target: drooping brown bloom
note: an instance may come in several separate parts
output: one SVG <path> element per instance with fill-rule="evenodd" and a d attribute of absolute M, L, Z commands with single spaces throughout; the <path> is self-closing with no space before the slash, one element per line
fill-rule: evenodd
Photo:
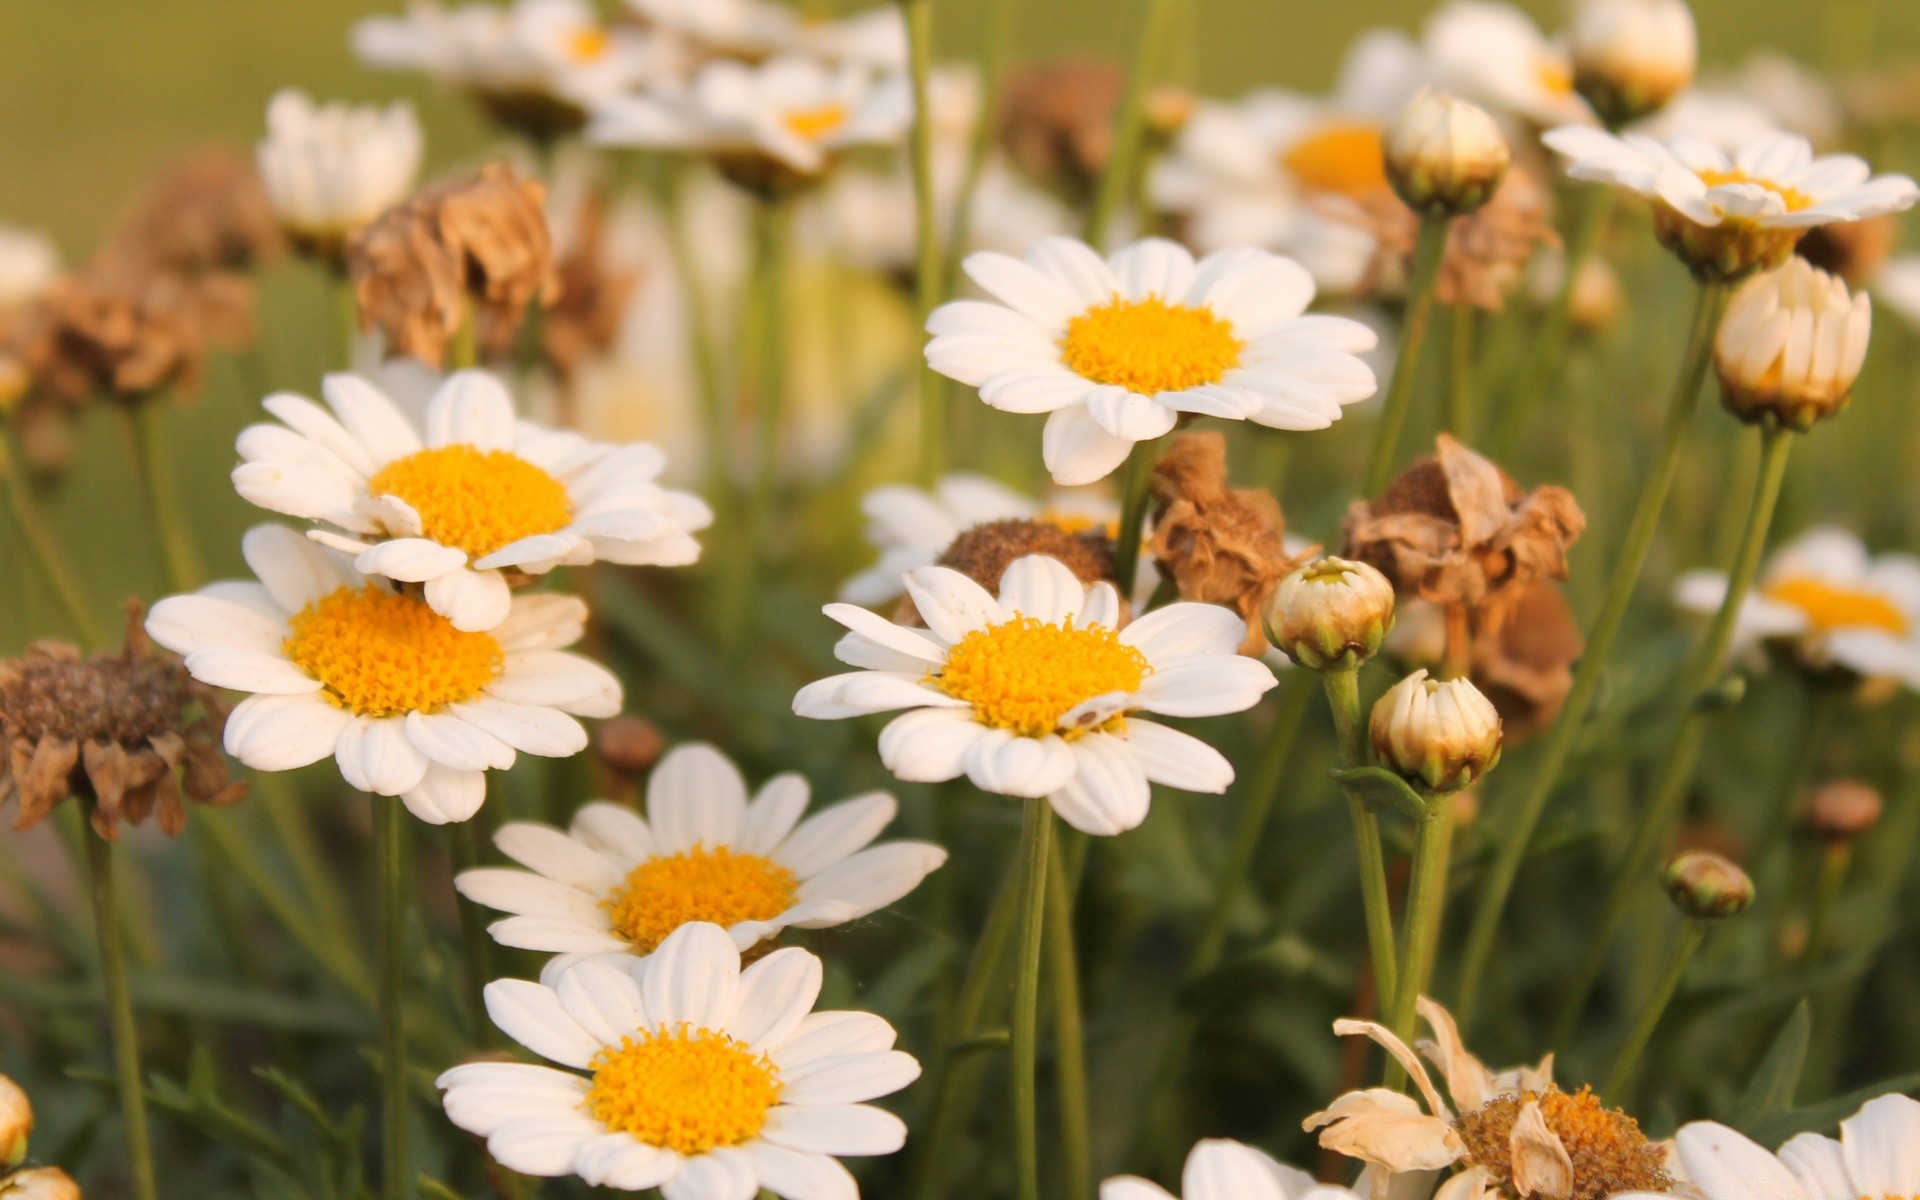
<path fill-rule="evenodd" d="M 978 524 L 962 532 L 937 559 L 937 565 L 948 567 L 968 576 L 996 595 L 1004 572 L 1017 558 L 1037 554 L 1049 556 L 1067 566 L 1084 585 L 1112 580 L 1114 567 L 1113 542 L 1103 527 L 1072 532 L 1046 520 L 1007 519 Z"/>
<path fill-rule="evenodd" d="M 1125 84 L 1125 75 L 1117 65 L 1104 59 L 1076 55 L 1036 64 L 1009 76 L 1000 99 L 999 141 L 1017 166 L 1036 179 L 1075 199 L 1087 199 L 1102 175 L 1112 151 L 1115 119 Z"/>
<path fill-rule="evenodd" d="M 1584 635 L 1558 581 L 1539 578 L 1520 593 L 1507 620 L 1495 634 L 1474 638 L 1470 678 L 1493 703 L 1507 726 L 1510 740 L 1523 739 L 1548 727 L 1557 717 L 1572 685 L 1572 668 L 1584 651 Z"/>
<path fill-rule="evenodd" d="M 1218 603 L 1234 608 L 1247 620 L 1248 633 L 1240 653 L 1256 656 L 1264 652 L 1267 642 L 1259 619 L 1264 605 L 1281 579 L 1313 558 L 1316 550 L 1289 556 L 1284 546 L 1285 519 L 1275 498 L 1265 490 L 1229 488 L 1224 435 L 1214 432 L 1177 435 L 1155 465 L 1152 483 L 1156 509 L 1151 548 L 1163 575 L 1173 580 L 1182 600 Z"/>
<path fill-rule="evenodd" d="M 1548 193 L 1523 166 L 1514 165 L 1486 204 L 1470 215 L 1454 218 L 1435 291 L 1440 301 L 1449 305 L 1469 305 L 1487 311 L 1503 311 L 1508 296 L 1516 289 L 1537 249 L 1559 244 L 1551 219 Z M 1421 218 L 1391 191 L 1383 189 L 1333 202 L 1332 217 L 1352 219 L 1374 235 L 1377 249 L 1360 286 L 1363 292 L 1405 293 Z"/>
<path fill-rule="evenodd" d="M 571 379 L 581 362 L 609 350 L 615 342 L 630 298 L 640 279 L 637 273 L 616 268 L 607 257 L 605 196 L 597 192 L 585 201 L 579 214 L 571 245 L 558 262 L 559 299 L 545 312 L 540 331 L 542 348 L 549 364 L 562 382 Z M 504 351 L 499 334 L 490 330 L 489 352 Z"/>
<path fill-rule="evenodd" d="M 1843 279 L 1850 288 L 1858 289 L 1870 283 L 1887 260 L 1899 239 L 1899 218 L 1892 213 L 1874 217 L 1814 227 L 1795 245 L 1795 254 L 1818 268 Z"/>
<path fill-rule="evenodd" d="M 101 261 L 132 274 L 172 273 L 193 276 L 218 272 L 247 272 L 284 252 L 286 243 L 251 158 L 226 147 L 212 147 L 193 152 L 167 167 L 130 208 L 101 252 Z"/>
<path fill-rule="evenodd" d="M 534 300 L 551 303 L 560 291 L 544 208 L 545 186 L 521 177 L 507 164 L 489 164 L 475 177 L 426 188 L 354 236 L 346 253 L 363 327 L 384 331 L 391 349 L 438 366 L 473 305 L 476 327 L 490 339 L 510 340 Z"/>
<path fill-rule="evenodd" d="M 75 408 L 100 395 L 129 399 L 145 397 L 168 388 L 194 388 L 200 379 L 209 335 L 206 283 L 168 272 L 140 274 L 97 264 L 58 278 L 22 317 L 17 340 L 19 360 L 36 396 Z"/>
<path fill-rule="evenodd" d="M 65 797 L 78 796 L 90 800 L 92 826 L 101 837 L 116 839 L 121 820 L 138 824 L 154 813 L 163 832 L 176 836 L 186 825 L 185 800 L 216 805 L 234 804 L 245 794 L 246 782 L 230 780 L 219 737 L 226 714 L 215 690 L 195 682 L 176 660 L 154 654 L 143 628 L 141 605 L 129 603 L 126 638 L 121 650 L 85 657 L 65 643 L 39 642 L 19 658 L 0 662 L 0 743 L 6 754 L 0 765 L 0 804 L 11 798 L 19 805 L 12 823 L 16 831 L 31 828 Z"/>

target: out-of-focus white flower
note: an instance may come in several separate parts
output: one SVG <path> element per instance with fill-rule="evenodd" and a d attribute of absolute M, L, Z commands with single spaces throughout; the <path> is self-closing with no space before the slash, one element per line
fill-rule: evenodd
<path fill-rule="evenodd" d="M 1537 126 L 1592 122 L 1592 111 L 1574 89 L 1573 68 L 1564 46 L 1547 38 L 1524 12 L 1514 6 L 1489 0 L 1451 0 L 1425 25 L 1423 43 L 1436 82 L 1494 110 Z"/>
<path fill-rule="evenodd" d="M 1181 1200 L 1356 1200 L 1350 1189 L 1320 1183 L 1309 1173 L 1280 1163 L 1255 1148 L 1222 1138 L 1198 1141 L 1187 1156 L 1181 1183 Z M 1175 1200 L 1164 1188 L 1136 1176 L 1108 1178 L 1100 1187 L 1100 1200 Z"/>
<path fill-rule="evenodd" d="M 1575 88 L 1605 121 L 1616 127 L 1656 112 L 1692 81 L 1697 65 L 1697 37 L 1692 13 L 1685 0 L 1583 0 L 1572 21 L 1569 38 Z"/>
<path fill-rule="evenodd" d="M 1845 282 L 1794 256 L 1781 268 L 1752 278 L 1733 296 L 1715 338 L 1715 359 L 1724 402 L 1730 411 L 1750 422 L 1768 418 L 1802 430 L 1845 407 L 1866 355 L 1871 329 L 1871 303 L 1866 292 L 1850 294 Z"/>
<path fill-rule="evenodd" d="M 797 41 L 802 50 L 833 61 L 867 66 L 883 71 L 898 72 L 907 70 L 909 55 L 908 35 L 902 7 L 896 3 L 883 3 L 837 20 L 803 22 Z"/>
<path fill-rule="evenodd" d="M 1780 126 L 1764 104 L 1740 91 L 1719 85 L 1692 88 L 1678 96 L 1656 114 L 1632 127 L 1634 132 L 1668 143 L 1683 139 L 1706 142 L 1731 155 L 1742 146 L 1778 132 Z"/>
<path fill-rule="evenodd" d="M 0 314 L 22 307 L 38 297 L 59 272 L 61 259 L 53 242 L 45 233 L 0 226 Z"/>
<path fill-rule="evenodd" d="M 1882 267 L 1870 284 L 1874 293 L 1912 326 L 1920 330 L 1920 255 L 1908 254 L 1894 257 Z"/>
<path fill-rule="evenodd" d="M 1424 88 L 1389 125 L 1384 148 L 1386 171 L 1398 195 L 1417 212 L 1458 216 L 1477 210 L 1492 196 L 1511 164 L 1511 151 L 1497 124 L 1484 109 L 1449 93 Z"/>
<path fill-rule="evenodd" d="M 1886 1094 L 1867 1101 L 1853 1116 L 1841 1121 L 1838 1140 L 1815 1133 L 1799 1134 L 1783 1144 L 1775 1155 L 1741 1133 L 1716 1122 L 1702 1121 L 1683 1125 L 1674 1138 L 1678 1159 L 1692 1190 L 1710 1200 L 1754 1200 L 1758 1197 L 1802 1196 L 1817 1200 L 1852 1200 L 1856 1197 L 1899 1197 L 1920 1194 L 1920 1165 L 1911 1152 L 1920 1142 L 1920 1103 L 1905 1095 Z M 1651 1200 L 1646 1196 L 1626 1193 L 1618 1200 Z"/>
<path fill-rule="evenodd" d="M 1785 54 L 1763 48 L 1750 54 L 1731 75 L 1722 77 L 1729 86 L 1763 105 L 1782 129 L 1803 136 L 1817 147 L 1830 147 L 1840 138 L 1845 120 L 1843 106 L 1830 77 Z"/>
<path fill-rule="evenodd" d="M 400 101 L 383 108 L 335 102 L 318 106 L 303 92 L 290 89 L 275 94 L 267 109 L 267 137 L 258 146 L 256 156 L 262 183 L 276 216 L 298 240 L 334 246 L 406 196 L 417 178 L 424 146 L 420 126 L 411 106 Z"/>
<path fill-rule="evenodd" d="M 908 47 L 904 17 L 895 4 L 884 3 L 840 19 L 817 20 L 800 17 L 790 6 L 765 0 L 626 0 L 627 6 L 643 25 L 688 44 L 698 53 L 758 61 L 793 51 L 832 61 L 896 72 L 907 69 Z"/>

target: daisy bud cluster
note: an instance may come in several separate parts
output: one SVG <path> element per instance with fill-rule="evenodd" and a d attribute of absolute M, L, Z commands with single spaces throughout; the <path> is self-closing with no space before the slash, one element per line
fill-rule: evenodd
<path fill-rule="evenodd" d="M 1464 679 L 1434 680 L 1422 669 L 1402 680 L 1376 702 L 1370 717 L 1370 737 L 1380 763 L 1417 786 L 1438 792 L 1454 791 L 1480 779 L 1500 761 L 1503 741 L 1502 720 L 1491 702 L 1472 683 Z"/>
<path fill-rule="evenodd" d="M 1491 198 L 1511 166 L 1511 150 L 1497 123 L 1485 109 L 1448 92 L 1424 89 L 1402 110 L 1387 130 L 1384 145 L 1386 173 L 1394 189 L 1410 208 L 1425 215 L 1458 216 L 1478 210 Z"/>
<path fill-rule="evenodd" d="M 1662 883 L 1676 907 L 1686 916 L 1699 920 L 1719 920 L 1739 914 L 1750 906 L 1754 898 L 1754 887 L 1751 879 L 1739 866 L 1723 856 L 1708 852 L 1696 851 L 1681 854 L 1669 861 L 1662 874 Z"/>
<path fill-rule="evenodd" d="M 1697 39 L 1693 15 L 1684 0 L 1587 0 L 1577 9 L 1569 35 L 1575 88 L 1607 125 L 1616 128 L 1655 114 L 1692 82 L 1697 65 Z"/>
<path fill-rule="evenodd" d="M 1846 408 L 1869 347 L 1873 307 L 1866 291 L 1850 292 L 1845 281 L 1793 256 L 1780 269 L 1749 279 L 1733 296 L 1714 340 L 1715 363 L 1726 409 L 1749 423 L 1777 423 L 1802 431 Z"/>
<path fill-rule="evenodd" d="M 1353 670 L 1376 654 L 1395 621 L 1394 587 L 1381 572 L 1366 563 L 1329 556 L 1294 571 L 1276 585 L 1263 614 L 1269 640 L 1297 664 L 1315 670 Z"/>

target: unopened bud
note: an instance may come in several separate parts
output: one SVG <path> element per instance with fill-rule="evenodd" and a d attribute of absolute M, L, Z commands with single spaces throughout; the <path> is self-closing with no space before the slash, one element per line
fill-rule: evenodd
<path fill-rule="evenodd" d="M 618 716 L 602 722 L 594 733 L 594 752 L 609 769 L 622 776 L 636 776 L 648 770 L 661 758 L 665 746 L 663 734 L 650 722 L 637 716 Z"/>
<path fill-rule="evenodd" d="M 1454 791 L 1482 778 L 1499 760 L 1502 750 L 1502 722 L 1493 704 L 1467 679 L 1434 680 L 1422 669 L 1404 679 L 1375 702 L 1370 719 L 1371 741 L 1380 763 L 1411 781 L 1437 792 Z"/>
<path fill-rule="evenodd" d="M 1843 281 L 1794 256 L 1778 269 L 1752 278 L 1740 287 L 1730 302 L 1715 339 L 1715 361 L 1726 409 L 1749 423 L 1777 422 L 1802 431 L 1844 409 L 1863 364 L 1871 331 L 1871 302 L 1865 291 L 1852 295 Z"/>
<path fill-rule="evenodd" d="M 1401 111 L 1387 131 L 1384 141 L 1385 170 L 1396 192 L 1416 213 L 1452 217 L 1476 211 L 1492 197 L 1511 165 L 1511 149 L 1495 121 L 1484 109 L 1449 93 L 1423 88 Z"/>
<path fill-rule="evenodd" d="M 1571 27 L 1570 44 L 1575 88 L 1607 125 L 1616 128 L 1656 113 L 1692 82 L 1697 65 L 1697 38 L 1693 16 L 1684 0 L 1586 0 L 1576 13 Z"/>
<path fill-rule="evenodd" d="M 10 1170 L 25 1160 L 34 1123 L 33 1111 L 27 1094 L 12 1079 L 0 1074 L 0 1170 Z"/>
<path fill-rule="evenodd" d="M 1728 859 L 1714 853 L 1695 851 L 1680 854 L 1669 861 L 1663 873 L 1662 882 L 1674 904 L 1688 917 L 1706 920 L 1717 920 L 1736 915 L 1749 907 L 1754 897 L 1753 882 L 1740 867 Z"/>
<path fill-rule="evenodd" d="M 82 1192 L 76 1182 L 62 1169 L 55 1167 L 40 1167 L 17 1172 L 0 1180 L 0 1200 L 82 1200 Z"/>
<path fill-rule="evenodd" d="M 1276 585 L 1263 610 L 1268 639 L 1299 665 L 1316 670 L 1352 670 L 1375 654 L 1395 621 L 1394 587 L 1378 569 L 1359 561 L 1327 557 L 1291 572 Z"/>
<path fill-rule="evenodd" d="M 1808 829 L 1818 837 L 1835 842 L 1850 841 L 1868 832 L 1879 822 L 1884 806 L 1882 796 L 1877 789 L 1861 781 L 1844 779 L 1829 782 L 1816 789 L 1808 798 L 1805 816 Z"/>

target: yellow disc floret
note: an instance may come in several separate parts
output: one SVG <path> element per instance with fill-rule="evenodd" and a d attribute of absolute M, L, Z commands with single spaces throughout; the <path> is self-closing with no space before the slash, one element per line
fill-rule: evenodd
<path fill-rule="evenodd" d="M 837 130 L 847 122 L 850 114 L 844 106 L 836 104 L 824 104 L 816 107 L 786 111 L 781 118 L 789 131 L 808 141 L 816 141 Z"/>
<path fill-rule="evenodd" d="M 1633 1117 L 1619 1109 L 1606 1107 L 1589 1088 L 1572 1094 L 1554 1087 L 1542 1092 L 1529 1091 L 1496 1097 L 1481 1109 L 1461 1114 L 1454 1125 L 1467 1149 L 1468 1162 L 1485 1168 L 1503 1195 L 1513 1195 L 1513 1128 L 1526 1104 L 1537 1103 L 1545 1123 L 1566 1149 L 1572 1166 L 1571 1192 L 1566 1200 L 1600 1200 L 1621 1192 L 1666 1192 L 1673 1186 L 1662 1149 L 1650 1142 Z"/>
<path fill-rule="evenodd" d="M 672 1029 L 644 1030 L 600 1051 L 590 1065 L 594 1075 L 585 1101 L 586 1111 L 612 1131 L 626 1133 L 643 1143 L 693 1156 L 753 1139 L 762 1129 L 768 1111 L 778 1102 L 782 1088 L 777 1069 L 769 1058 L 724 1033 L 682 1024 Z"/>
<path fill-rule="evenodd" d="M 372 583 L 358 589 L 343 587 L 309 604 L 291 619 L 282 652 L 323 684 L 327 698 L 357 715 L 381 717 L 417 712 L 431 713 L 474 698 L 501 673 L 502 650 L 490 634 L 461 631 L 417 598 L 387 593 Z"/>
<path fill-rule="evenodd" d="M 545 471 L 513 453 L 499 450 L 482 452 L 469 445 L 459 444 L 420 451 L 393 461 L 369 479 L 369 491 L 375 495 L 392 495 L 406 502 L 421 516 L 422 535 L 444 546 L 457 547 L 476 559 L 524 537 L 553 532 L 566 526 L 572 517 L 571 502 L 564 486 Z"/>
<path fill-rule="evenodd" d="M 1233 326 L 1204 307 L 1170 304 L 1157 297 L 1134 301 L 1116 298 L 1070 319 L 1061 347 L 1063 363 L 1080 376 L 1102 384 L 1122 386 L 1143 396 L 1219 383 L 1226 372 L 1238 366 L 1245 343 L 1235 335 Z"/>
<path fill-rule="evenodd" d="M 603 903 L 617 932 L 642 953 L 650 953 L 672 932 L 688 922 L 703 921 L 726 927 L 744 921 L 770 920 L 793 906 L 798 882 L 792 870 L 763 857 L 735 852 L 723 846 L 710 851 L 697 844 L 692 850 L 645 861 L 631 871 L 623 888 Z"/>
<path fill-rule="evenodd" d="M 1838 587 L 1817 579 L 1801 577 L 1785 579 L 1765 587 L 1762 593 L 1767 597 L 1795 608 L 1805 616 L 1815 633 L 1826 633 L 1841 629 L 1872 628 L 1903 637 L 1909 630 L 1909 620 L 1896 606 L 1884 597 L 1875 593 Z"/>
<path fill-rule="evenodd" d="M 1152 669 L 1142 652 L 1120 641 L 1114 630 L 1099 625 L 1077 630 L 1069 618 L 1053 625 L 1024 616 L 968 633 L 951 648 L 946 666 L 933 681 L 947 695 L 970 702 L 980 723 L 1037 738 L 1055 732 L 1063 715 L 1080 703 L 1107 693 L 1136 691 Z"/>
<path fill-rule="evenodd" d="M 611 46 L 612 38 L 607 30 L 597 27 L 587 27 L 574 32 L 567 41 L 567 53 L 572 60 L 579 63 L 596 62 L 605 56 Z"/>
<path fill-rule="evenodd" d="M 1698 173 L 1701 180 L 1710 188 L 1730 184 L 1748 183 L 1756 185 L 1779 196 L 1788 212 L 1798 212 L 1812 206 L 1815 201 L 1812 197 L 1796 189 L 1765 179 L 1753 177 L 1740 170 L 1705 170 Z"/>
<path fill-rule="evenodd" d="M 1300 185 L 1310 190 L 1356 197 L 1388 189 L 1389 183 L 1385 169 L 1382 130 L 1378 126 L 1362 123 L 1332 123 L 1296 142 L 1281 155 L 1281 164 Z"/>

